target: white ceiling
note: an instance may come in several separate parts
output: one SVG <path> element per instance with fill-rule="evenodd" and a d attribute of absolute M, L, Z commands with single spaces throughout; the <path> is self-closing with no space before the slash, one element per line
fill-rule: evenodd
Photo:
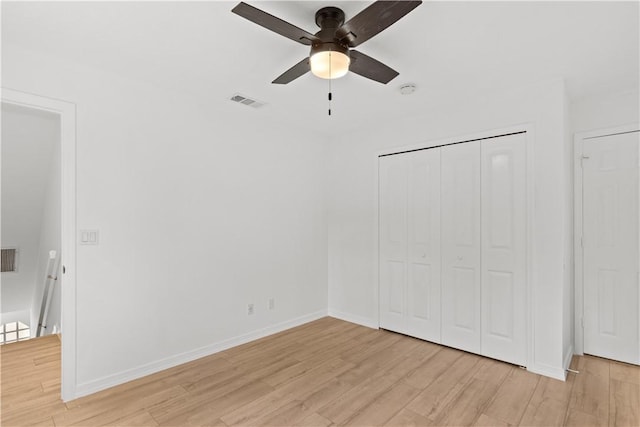
<path fill-rule="evenodd" d="M 322 127 L 335 132 L 463 102 L 471 96 L 485 94 L 497 89 L 516 87 L 552 78 L 565 78 L 569 95 L 573 100 L 625 90 L 637 90 L 639 83 L 639 2 L 477 2 L 426 2 L 381 34 L 361 45 L 358 49 L 399 71 L 400 75 L 386 86 L 352 74 L 333 82 L 334 104 L 332 117 L 326 117 L 328 83 L 309 74 L 285 86 L 270 84 L 273 79 L 307 55 L 308 48 L 262 28 L 230 12 L 235 2 L 2 2 L 2 41 L 44 52 L 155 83 L 160 86 L 185 91 L 205 102 L 222 104 L 225 108 L 246 108 L 227 101 L 236 91 L 269 103 L 262 110 L 250 111 L 285 124 L 294 122 L 305 127 Z M 315 32 L 314 13 L 321 7 L 331 5 L 343 8 L 348 19 L 371 3 L 338 1 L 270 2 L 248 2 L 310 32 Z M 408 82 L 416 83 L 419 91 L 409 96 L 399 95 L 398 86 Z"/>

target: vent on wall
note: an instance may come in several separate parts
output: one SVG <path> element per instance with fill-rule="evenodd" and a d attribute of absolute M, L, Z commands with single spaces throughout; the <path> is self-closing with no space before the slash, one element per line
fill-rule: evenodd
<path fill-rule="evenodd" d="M 16 248 L 2 248 L 0 257 L 1 259 L 1 269 L 0 267 L 1 272 L 13 272 L 17 271 L 17 254 L 18 252 Z"/>
<path fill-rule="evenodd" d="M 231 100 L 238 103 L 255 108 L 259 108 L 264 106 L 267 103 L 250 98 L 240 94 L 236 93 L 229 99 Z"/>

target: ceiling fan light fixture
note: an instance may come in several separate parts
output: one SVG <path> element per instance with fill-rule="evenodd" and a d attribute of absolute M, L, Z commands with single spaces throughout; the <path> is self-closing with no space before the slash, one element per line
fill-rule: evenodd
<path fill-rule="evenodd" d="M 309 61 L 311 71 L 317 77 L 325 79 L 334 79 L 342 77 L 349 72 L 350 58 L 348 54 L 348 50 L 336 44 L 325 44 L 317 47 L 313 46 Z"/>
<path fill-rule="evenodd" d="M 325 79 L 334 79 L 346 75 L 349 71 L 371 80 L 386 84 L 399 75 L 397 71 L 357 50 L 353 49 L 385 30 L 421 4 L 422 0 L 387 1 L 377 0 L 345 22 L 345 14 L 341 9 L 331 6 L 320 8 L 315 15 L 315 21 L 321 30 L 313 34 L 244 2 L 240 2 L 233 8 L 232 12 L 252 22 L 278 34 L 306 46 L 311 46 L 311 53 L 272 81 L 273 84 L 287 84 L 310 71 L 317 77 Z"/>

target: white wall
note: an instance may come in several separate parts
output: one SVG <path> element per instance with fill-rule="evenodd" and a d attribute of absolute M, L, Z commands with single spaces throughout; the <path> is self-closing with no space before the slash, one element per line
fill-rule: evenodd
<path fill-rule="evenodd" d="M 640 93 L 636 90 L 630 90 L 622 92 L 612 93 L 602 96 L 586 98 L 575 101 L 571 104 L 572 128 L 575 133 L 623 125 L 640 123 Z"/>
<path fill-rule="evenodd" d="M 77 220 L 79 229 L 100 229 L 100 245 L 77 247 L 77 362 L 78 394 L 84 394 L 213 351 L 221 345 L 327 314 L 327 260 L 325 190 L 325 148 L 321 138 L 310 132 L 261 120 L 260 111 L 229 102 L 226 93 L 210 93 L 211 104 L 200 105 L 179 93 L 3 44 L 3 86 L 77 103 Z M 276 310 L 266 310 L 269 297 L 276 299 Z M 255 315 L 247 316 L 247 303 L 255 303 Z"/>
<path fill-rule="evenodd" d="M 51 168 L 54 161 L 54 152 L 59 149 L 59 118 L 53 114 L 2 103 L 2 247 L 18 247 L 18 271 L 2 273 L 1 289 L 3 318 L 14 318 L 16 312 L 29 314 L 21 316 L 18 320 L 30 325 L 34 334 L 37 325 L 32 312 L 32 302 L 38 285 L 42 285 L 43 276 L 38 269 L 39 243 L 43 226 L 42 215 L 51 181 Z"/>
<path fill-rule="evenodd" d="M 378 324 L 376 253 L 377 208 L 375 204 L 375 193 L 377 189 L 377 170 L 376 153 L 383 149 L 399 147 L 525 123 L 532 123 L 534 127 L 534 160 L 535 200 L 533 236 L 533 310 L 532 314 L 533 347 L 529 366 L 531 370 L 558 377 L 564 376 L 563 362 L 564 254 L 566 197 L 570 197 L 565 182 L 566 162 L 565 157 L 565 117 L 563 109 L 564 85 L 560 80 L 500 94 L 496 93 L 483 97 L 470 98 L 466 104 L 452 106 L 392 123 L 370 124 L 369 128 L 346 135 L 331 144 L 328 175 L 329 213 L 329 302 L 330 312 L 341 317 L 374 326 Z"/>

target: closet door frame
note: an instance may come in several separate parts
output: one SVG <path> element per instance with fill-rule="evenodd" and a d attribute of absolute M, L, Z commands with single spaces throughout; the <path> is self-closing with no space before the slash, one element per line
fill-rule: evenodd
<path fill-rule="evenodd" d="M 511 134 L 524 132 L 526 137 L 526 252 L 526 269 L 527 293 L 526 298 L 527 364 L 531 365 L 534 360 L 534 310 L 533 303 L 536 299 L 534 286 L 535 280 L 535 272 L 533 267 L 535 263 L 534 250 L 535 244 L 533 231 L 535 222 L 534 181 L 535 172 L 534 155 L 535 127 L 533 123 L 524 123 L 479 132 L 434 140 L 430 140 L 399 146 L 378 151 L 373 159 L 376 174 L 373 180 L 374 193 L 373 208 L 376 215 L 376 219 L 373 224 L 374 232 L 373 258 L 374 302 L 377 308 L 375 322 L 365 322 L 361 323 L 374 328 L 380 329 L 380 299 L 379 236 L 380 219 L 379 210 L 379 157 L 384 156 L 480 140 L 504 136 Z"/>
<path fill-rule="evenodd" d="M 618 134 L 639 131 L 640 129 L 640 123 L 635 123 L 613 127 L 603 128 L 598 130 L 576 133 L 574 136 L 574 156 L 573 160 L 574 178 L 574 316 L 574 353 L 578 355 L 584 355 L 584 280 L 583 274 L 584 262 L 584 253 L 582 244 L 583 236 L 583 184 L 582 161 L 584 141 L 589 139 Z"/>

